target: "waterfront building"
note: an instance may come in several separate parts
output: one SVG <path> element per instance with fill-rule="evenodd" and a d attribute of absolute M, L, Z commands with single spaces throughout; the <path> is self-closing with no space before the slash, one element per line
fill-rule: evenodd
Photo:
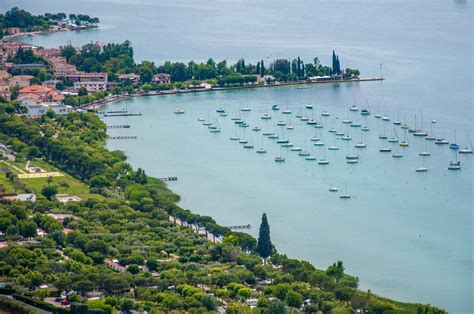
<path fill-rule="evenodd" d="M 155 83 L 163 84 L 167 84 L 171 83 L 171 79 L 169 74 L 163 73 L 160 73 L 153 75 L 152 82 Z"/>
<path fill-rule="evenodd" d="M 19 101 L 26 98 L 31 98 L 31 95 L 35 95 L 34 99 L 38 99 L 39 102 L 60 102 L 65 98 L 60 92 L 55 89 L 39 85 L 32 85 L 23 88 L 19 90 L 19 98 L 18 96 Z"/>
<path fill-rule="evenodd" d="M 74 82 L 74 88 L 77 89 L 84 87 L 86 88 L 88 92 L 92 92 L 103 91 L 107 89 L 107 82 L 95 81 L 81 81 L 77 82 Z"/>

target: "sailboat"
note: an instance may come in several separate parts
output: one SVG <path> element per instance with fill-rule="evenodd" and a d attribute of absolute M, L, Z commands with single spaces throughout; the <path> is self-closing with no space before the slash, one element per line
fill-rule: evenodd
<path fill-rule="evenodd" d="M 330 116 L 330 113 L 326 110 L 325 110 L 321 112 L 321 116 L 326 117 Z"/>
<path fill-rule="evenodd" d="M 398 142 L 398 137 L 397 137 L 395 128 L 393 128 L 393 136 L 387 140 L 389 141 L 387 142 L 394 143 Z"/>
<path fill-rule="evenodd" d="M 399 113 L 399 109 L 397 109 L 397 120 L 396 120 L 392 123 L 395 125 L 401 125 L 400 117 Z"/>
<path fill-rule="evenodd" d="M 310 155 L 308 151 L 307 150 L 307 142 L 305 139 L 305 147 L 304 151 L 299 152 L 298 155 L 298 156 L 305 157 L 306 157 Z"/>
<path fill-rule="evenodd" d="M 429 151 L 427 151 L 426 140 L 424 143 L 424 151 L 420 152 L 419 155 L 422 156 L 429 156 L 431 155 Z"/>
<path fill-rule="evenodd" d="M 211 128 L 211 126 L 209 126 L 210 132 L 213 133 L 219 133 L 221 131 L 219 123 L 217 119 L 215 120 L 216 122 L 216 126 Z"/>
<path fill-rule="evenodd" d="M 234 135 L 230 137 L 230 141 L 231 140 L 235 141 L 240 139 L 239 138 L 237 135 L 237 127 L 238 126 L 234 125 Z"/>
<path fill-rule="evenodd" d="M 436 140 L 436 137 L 434 136 L 433 129 L 433 123 L 434 125 L 433 120 L 430 125 L 430 134 L 428 134 L 425 138 L 425 140 L 432 141 Z"/>
<path fill-rule="evenodd" d="M 294 128 L 292 124 L 291 123 L 291 119 L 290 117 L 289 122 L 286 126 L 286 129 L 289 130 L 293 130 Z"/>
<path fill-rule="evenodd" d="M 336 192 L 340 190 L 338 188 L 331 185 L 330 184 L 329 191 L 332 192 Z"/>
<path fill-rule="evenodd" d="M 264 140 L 264 136 L 262 134 L 261 147 L 255 151 L 257 152 L 255 153 L 261 154 L 265 154 L 267 152 L 263 145 Z"/>
<path fill-rule="evenodd" d="M 350 199 L 351 197 L 352 196 L 347 193 L 347 182 L 345 182 L 345 193 L 340 195 L 339 198 L 344 199 Z"/>
<path fill-rule="evenodd" d="M 396 147 L 396 153 L 393 153 L 392 156 L 394 158 L 400 158 L 404 156 L 400 153 L 399 149 L 400 145 L 399 145 L 397 146 Z M 397 139 L 397 143 L 398 141 L 398 135 L 394 127 L 395 138 L 396 137 Z"/>
<path fill-rule="evenodd" d="M 271 109 L 275 111 L 279 110 L 280 109 L 278 105 L 273 105 Z"/>
<path fill-rule="evenodd" d="M 470 147 L 467 146 L 460 149 L 459 148 L 459 153 L 466 154 L 471 154 L 473 153 L 471 139 L 470 141 L 469 133 L 468 135 L 470 146 Z"/>
<path fill-rule="evenodd" d="M 246 149 L 253 149 L 254 147 L 252 139 L 252 137 L 250 137 L 249 142 L 244 145 L 243 147 Z"/>
<path fill-rule="evenodd" d="M 300 105 L 299 111 L 296 115 L 295 113 L 295 117 L 298 118 L 298 119 L 303 117 L 301 106 Z"/>
<path fill-rule="evenodd" d="M 185 110 L 180 108 L 177 108 L 174 113 L 177 114 L 184 114 L 185 112 Z"/>
<path fill-rule="evenodd" d="M 320 136 L 320 137 L 314 144 L 314 146 L 324 146 L 324 142 L 322 140 L 323 135 L 321 131 Z"/>
<path fill-rule="evenodd" d="M 277 162 L 282 163 L 280 162 L 285 162 L 285 159 L 282 155 L 281 150 L 282 152 L 281 146 L 280 148 L 280 155 L 276 157 L 275 157 L 274 161 Z"/>
<path fill-rule="evenodd" d="M 454 143 L 451 143 L 449 146 L 450 149 L 458 150 L 459 149 L 459 145 L 456 142 L 456 130 L 454 130 Z"/>
<path fill-rule="evenodd" d="M 461 164 L 457 157 L 458 152 L 456 150 L 455 153 L 455 161 L 450 161 L 448 168 L 448 170 L 461 170 Z"/>
<path fill-rule="evenodd" d="M 339 147 L 336 146 L 336 137 L 334 134 L 333 141 L 333 145 L 328 147 L 328 150 L 339 150 Z"/>
<path fill-rule="evenodd" d="M 361 131 L 360 140 L 359 142 L 355 144 L 355 148 L 366 148 L 366 145 L 363 140 L 362 135 L 362 129 Z"/>
<path fill-rule="evenodd" d="M 381 134 L 379 135 L 379 139 L 387 139 L 387 136 L 385 132 L 385 123 L 383 123 L 383 134 Z"/>
<path fill-rule="evenodd" d="M 413 132 L 413 135 L 416 136 L 421 136 L 426 137 L 428 134 L 424 131 L 423 130 L 423 112 L 421 112 L 421 129 L 419 130 L 415 130 L 415 132 Z"/>
<path fill-rule="evenodd" d="M 326 158 L 326 154 L 324 149 L 323 152 L 323 158 L 320 158 L 318 162 L 319 165 L 328 165 L 329 163 L 329 162 Z"/>
<path fill-rule="evenodd" d="M 400 147 L 408 147 L 409 145 L 409 143 L 407 137 L 407 129 L 404 129 L 404 137 L 403 142 L 402 140 L 399 144 Z"/>
<path fill-rule="evenodd" d="M 429 169 L 424 166 L 424 159 L 422 156 L 422 166 L 417 167 L 415 170 L 417 172 L 427 172 Z"/>
<path fill-rule="evenodd" d="M 210 122 L 209 113 L 208 111 L 207 121 L 206 119 L 202 124 L 205 126 L 211 126 L 212 124 L 212 122 Z"/>
<path fill-rule="evenodd" d="M 261 118 L 263 120 L 270 120 L 271 118 L 271 116 L 267 113 L 266 113 L 262 115 Z"/>

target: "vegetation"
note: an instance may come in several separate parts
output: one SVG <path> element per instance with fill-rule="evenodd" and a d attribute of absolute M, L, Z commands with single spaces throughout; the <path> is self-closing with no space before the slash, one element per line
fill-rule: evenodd
<path fill-rule="evenodd" d="M 134 86 L 147 91 L 168 89 L 173 87 L 180 88 L 199 85 L 201 81 L 207 81 L 219 86 L 238 86 L 257 83 L 257 76 L 273 75 L 277 80 L 284 81 L 303 80 L 310 76 L 340 75 L 342 71 L 339 65 L 339 59 L 333 51 L 333 68 L 321 65 L 318 58 L 314 58 L 314 63 L 306 63 L 299 57 L 293 60 L 277 59 L 267 66 L 262 59 L 255 64 L 246 63 L 243 58 L 233 65 L 228 65 L 226 59 L 216 63 L 211 57 L 206 63 L 196 63 L 192 61 L 187 63 L 166 61 L 163 65 L 157 66 L 152 62 L 146 61 L 136 64 L 133 58 L 133 49 L 129 40 L 119 44 L 108 44 L 103 47 L 90 43 L 85 45 L 78 50 L 72 46 L 66 46 L 62 48 L 62 55 L 80 70 L 88 72 L 107 72 L 110 80 L 119 82 L 118 75 L 132 73 L 140 75 L 140 81 L 138 86 L 132 82 L 124 81 L 124 86 Z M 174 85 L 170 86 L 152 83 L 153 74 L 168 73 Z M 359 73 L 357 69 L 346 69 L 346 73 L 354 74 Z"/>
<path fill-rule="evenodd" d="M 17 7 L 14 7 L 4 14 L 0 14 L 0 39 L 5 35 L 5 29 L 10 28 L 18 28 L 22 31 L 26 31 L 27 32 L 49 30 L 52 26 L 57 25 L 64 24 L 68 22 L 78 25 L 83 25 L 87 27 L 96 27 L 99 22 L 100 22 L 98 18 L 94 18 L 87 15 L 81 15 L 71 14 L 68 16 L 64 13 L 46 13 L 43 15 L 32 15 L 31 13 Z"/>
<path fill-rule="evenodd" d="M 245 233 L 235 232 L 219 225 L 210 217 L 197 215 L 176 205 L 180 197 L 167 189 L 161 181 L 147 176 L 143 169 L 133 170 L 121 152 L 107 150 L 103 145 L 106 137 L 106 126 L 95 115 L 88 113 L 72 113 L 65 116 L 42 117 L 34 120 L 0 111 L 0 142 L 7 144 L 19 153 L 20 159 L 30 156 L 42 159 L 41 166 L 51 164 L 88 185 L 90 191 L 105 196 L 99 199 L 87 198 L 80 202 L 59 203 L 51 194 L 44 193 L 46 188 L 55 186 L 57 178 L 44 182 L 43 195 L 39 194 L 36 202 L 0 202 L 0 228 L 9 246 L 0 250 L 0 275 L 16 292 L 15 298 L 49 311 L 52 306 L 42 301 L 43 297 L 66 291 L 72 304 L 69 310 L 60 310 L 73 313 L 111 313 L 115 310 L 146 310 L 152 313 L 176 311 L 198 313 L 215 311 L 218 305 L 227 304 L 227 313 L 289 313 L 303 310 L 307 313 L 351 313 L 359 308 L 369 313 L 415 313 L 420 310 L 424 313 L 445 313 L 431 306 L 399 303 L 357 289 L 358 279 L 344 273 L 343 262 L 337 262 L 325 271 L 319 270 L 306 261 L 299 261 L 277 253 L 271 244 L 267 216 L 263 216 L 259 241 Z M 105 259 L 116 260 L 127 270 L 118 273 L 104 264 Z M 87 293 L 95 290 L 103 291 L 106 297 L 96 300 L 86 300 Z M 66 219 L 58 220 L 50 216 L 54 213 L 70 214 Z M 251 299 L 258 299 L 256 308 L 250 310 Z M 48 234 L 43 237 L 37 235 L 38 228 Z M 53 285 L 50 289 L 39 288 L 43 284 Z M 267 258 L 267 263 L 263 263 L 262 257 Z"/>

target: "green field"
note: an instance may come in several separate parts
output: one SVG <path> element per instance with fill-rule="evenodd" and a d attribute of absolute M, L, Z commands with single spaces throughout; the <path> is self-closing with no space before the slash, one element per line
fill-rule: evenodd
<path fill-rule="evenodd" d="M 52 177 L 52 182 L 49 184 L 56 186 L 58 190 L 58 194 L 65 194 L 74 195 L 83 198 L 103 198 L 100 194 L 91 194 L 87 184 L 79 180 L 74 178 L 42 160 L 33 160 L 30 164 L 41 168 L 49 172 L 53 172 L 57 171 L 63 173 L 65 176 L 57 177 Z M 32 190 L 34 194 L 39 195 L 42 188 L 43 187 L 48 185 L 48 178 L 41 178 L 21 179 L 19 180 Z M 13 185 L 10 181 L 7 180 L 4 173 L 0 173 L 0 184 L 3 184 L 6 189 L 6 192 L 15 192 Z M 26 162 L 8 162 L 23 170 L 25 168 Z M 19 173 L 17 170 L 2 163 L 0 167 L 4 168 L 8 168 L 15 173 Z M 17 191 L 18 194 L 21 191 Z"/>

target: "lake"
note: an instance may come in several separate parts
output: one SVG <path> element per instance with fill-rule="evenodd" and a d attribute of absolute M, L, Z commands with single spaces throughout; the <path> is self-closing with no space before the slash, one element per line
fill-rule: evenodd
<path fill-rule="evenodd" d="M 468 1 L 435 1 L 429 2 L 401 0 L 382 3 L 372 0 L 346 1 L 275 1 L 220 1 L 201 3 L 190 1 L 69 1 L 66 9 L 60 1 L 6 1 L 0 4 L 2 11 L 16 5 L 36 13 L 48 11 L 64 11 L 98 16 L 102 22 L 99 30 L 61 33 L 30 38 L 33 43 L 51 47 L 71 43 L 132 41 L 137 60 L 205 61 L 209 57 L 234 61 L 241 57 L 252 63 L 261 59 L 267 62 L 275 58 L 300 56 L 308 63 L 317 55 L 323 64 L 329 64 L 333 48 L 338 53 L 343 67 L 358 67 L 363 76 L 379 76 L 381 63 L 385 81 L 313 86 L 307 89 L 291 87 L 137 98 L 109 105 L 105 109 L 123 109 L 144 113 L 141 117 L 103 118 L 108 124 L 131 124 L 131 129 L 111 129 L 110 135 L 137 135 L 137 140 L 108 141 L 108 148 L 124 150 L 134 167 L 142 167 L 153 177 L 176 176 L 180 179 L 169 186 L 182 196 L 181 205 L 198 213 L 210 215 L 223 225 L 252 224 L 251 233 L 255 235 L 263 212 L 267 212 L 273 241 L 280 252 L 309 261 L 322 269 L 339 259 L 345 262 L 347 272 L 360 277 L 360 287 L 399 300 L 425 302 L 443 307 L 454 313 L 470 313 L 473 307 L 472 200 L 472 155 L 459 155 L 462 171 L 447 171 L 447 165 L 456 158 L 451 148 L 408 135 L 410 147 L 400 150 L 404 156 L 399 160 L 378 150 L 390 144 L 377 138 L 384 130 L 390 138 L 394 133 L 393 120 L 398 118 L 414 127 L 416 113 L 419 128 L 422 113 L 424 129 L 450 141 L 456 140 L 459 145 L 467 146 L 473 137 L 472 120 L 472 3 Z M 268 152 L 261 156 L 228 138 L 235 133 L 252 141 L 257 149 L 262 143 L 262 135 L 249 129 L 235 128 L 229 117 L 239 114 L 252 126 L 257 125 L 288 135 L 293 143 L 330 162 L 326 167 L 308 161 L 286 148 L 281 151 L 287 160 L 279 165 L 272 160 L 281 153 L 275 142 L 265 138 L 263 144 Z M 360 163 L 352 165 L 346 164 L 345 155 L 356 151 L 353 147 L 362 135 L 360 129 L 343 126 L 340 121 L 349 117 L 369 126 L 370 131 L 362 134 L 368 148 L 360 151 Z M 327 146 L 315 148 L 309 140 L 316 131 L 294 117 L 301 109 L 303 113 L 321 121 L 324 126 L 319 135 Z M 291 120 L 294 130 L 273 126 L 279 119 L 290 123 L 289 117 L 270 109 L 273 104 L 292 110 Z M 218 124 L 223 131 L 214 135 L 197 120 L 199 116 Z M 352 199 L 343 200 L 328 190 L 331 185 L 344 189 L 345 184 Z M 327 129 L 333 127 L 351 135 L 352 141 L 337 140 Z M 347 110 L 355 103 L 361 109 L 370 107 L 371 115 L 364 120 L 360 113 Z M 268 126 L 259 117 L 268 111 L 273 117 Z M 390 116 L 391 123 L 373 117 L 376 112 Z M 228 117 L 221 117 L 214 111 L 219 107 L 227 108 Z M 431 170 L 426 173 L 416 173 L 415 168 L 423 164 Z M 337 145 L 341 150 L 328 152 L 327 145 Z M 417 153 L 429 150 L 432 156 L 422 158 Z M 252 112 L 240 113 L 240 107 L 249 106 Z M 174 114 L 176 107 L 187 111 L 182 115 Z M 397 137 L 403 138 L 403 130 L 396 126 Z M 304 108 L 307 103 L 314 104 L 313 112 Z M 323 110 L 330 112 L 331 117 L 320 117 Z"/>

